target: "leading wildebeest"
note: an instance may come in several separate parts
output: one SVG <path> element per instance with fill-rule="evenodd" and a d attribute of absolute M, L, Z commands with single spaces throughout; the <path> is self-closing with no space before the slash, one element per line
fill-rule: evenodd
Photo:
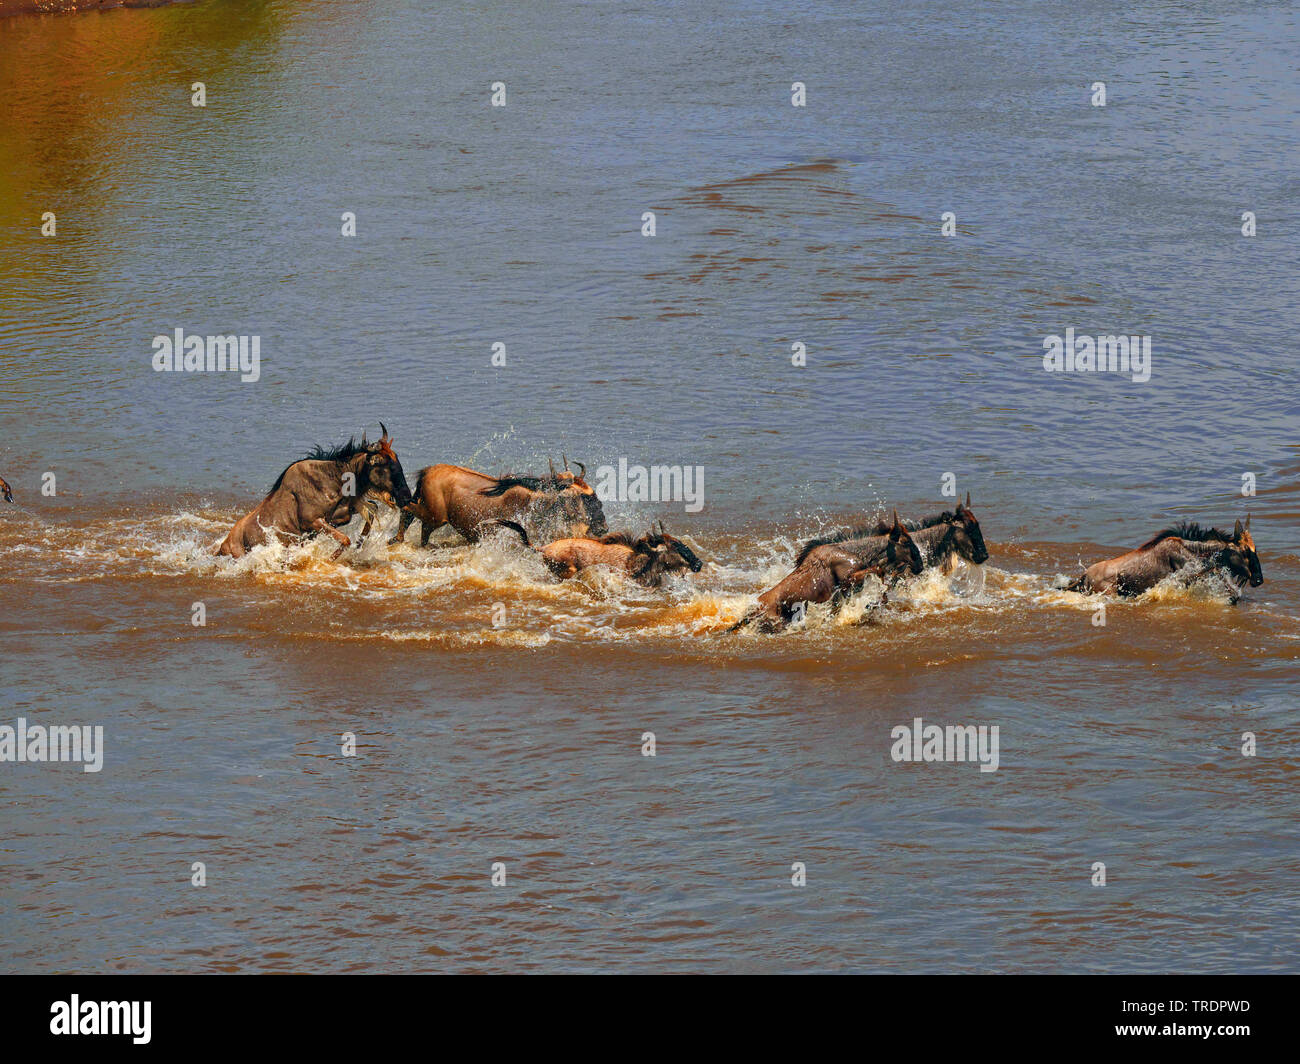
<path fill-rule="evenodd" d="M 0 476 L 0 492 L 6 502 L 13 502 L 12 492 L 9 484 Z"/>
<path fill-rule="evenodd" d="M 1093 592 L 1129 596 L 1141 594 L 1176 572 L 1179 582 L 1186 586 L 1217 573 L 1226 575 L 1232 588 L 1230 602 L 1238 602 L 1240 588 L 1246 584 L 1256 587 L 1263 583 L 1262 571 L 1251 533 L 1249 516 L 1244 524 L 1238 520 L 1231 536 L 1214 528 L 1204 528 L 1195 523 L 1185 522 L 1162 531 L 1134 550 L 1091 566 L 1064 590 L 1086 593 Z"/>
<path fill-rule="evenodd" d="M 989 557 L 978 521 L 971 510 L 971 499 L 968 491 L 965 504 L 958 503 L 954 510 L 932 515 L 923 519 L 902 522 L 922 553 L 925 568 L 938 568 L 945 574 L 950 573 L 957 557 L 977 565 L 983 564 Z M 884 520 L 875 524 L 839 532 L 810 541 L 804 546 L 796 561 L 797 565 L 816 547 L 824 544 L 845 543 L 864 538 L 889 534 L 892 521 Z"/>
<path fill-rule="evenodd" d="M 303 459 L 293 462 L 285 469 L 257 508 L 239 520 L 217 550 L 218 554 L 239 558 L 252 548 L 267 542 L 268 535 L 293 536 L 327 533 L 341 544 L 330 560 L 337 559 L 351 542 L 340 530 L 359 511 L 368 512 L 374 498 L 400 509 L 411 501 L 411 493 L 385 427 L 381 421 L 382 439 L 370 444 L 364 435 L 359 445 L 353 439 L 335 448 L 317 447 Z"/>
<path fill-rule="evenodd" d="M 508 519 L 527 524 L 533 539 L 549 541 L 561 537 L 600 536 L 608 531 L 600 499 L 584 479 L 585 466 L 578 462 L 580 473 L 556 472 L 552 462 L 549 476 L 506 475 L 498 478 L 454 465 L 440 464 L 419 471 L 413 501 L 403 510 L 397 531 L 390 543 L 403 542 L 408 527 L 416 517 L 421 521 L 421 546 L 427 546 L 430 535 L 446 523 L 471 542 L 478 540 L 487 525 Z"/>
<path fill-rule="evenodd" d="M 699 572 L 703 564 L 690 548 L 679 539 L 667 533 L 661 520 L 658 533 L 652 529 L 639 539 L 626 532 L 610 533 L 600 537 L 563 538 L 536 549 L 551 572 L 563 580 L 586 568 L 599 565 L 618 569 L 646 587 L 659 588 L 667 574 L 686 571 Z M 524 528 L 516 522 L 503 520 L 498 523 L 516 532 L 527 547 L 532 545 Z"/>
<path fill-rule="evenodd" d="M 923 562 L 919 549 L 895 511 L 888 533 L 840 542 L 808 545 L 800 554 L 794 570 L 776 585 L 758 597 L 758 603 L 729 630 L 736 631 L 756 621 L 767 631 L 777 630 L 788 624 L 798 603 L 831 601 L 837 610 L 854 588 L 862 583 L 868 575 L 875 575 L 885 581 L 908 571 L 916 575 L 922 571 Z"/>

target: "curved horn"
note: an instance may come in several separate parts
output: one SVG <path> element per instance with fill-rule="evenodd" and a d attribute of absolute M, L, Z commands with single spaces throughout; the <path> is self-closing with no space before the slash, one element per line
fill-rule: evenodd
<path fill-rule="evenodd" d="M 562 452 L 563 467 L 565 471 L 569 471 L 569 465 L 566 454 Z"/>
<path fill-rule="evenodd" d="M 579 477 L 585 480 L 585 475 L 586 467 L 584 463 L 578 462 L 574 462 L 579 468 L 580 472 Z"/>
<path fill-rule="evenodd" d="M 382 438 L 388 438 L 389 436 L 388 430 L 382 421 L 379 422 L 381 428 Z"/>
<path fill-rule="evenodd" d="M 550 474 L 551 479 L 554 480 L 557 476 L 556 470 L 554 464 L 553 459 L 548 457 L 548 462 Z"/>
<path fill-rule="evenodd" d="M 893 511 L 893 520 L 895 527 L 899 526 L 901 523 L 897 511 L 896 506 Z"/>
<path fill-rule="evenodd" d="M 969 510 L 971 506 L 971 498 L 969 490 L 968 490 L 965 503 L 965 508 Z"/>

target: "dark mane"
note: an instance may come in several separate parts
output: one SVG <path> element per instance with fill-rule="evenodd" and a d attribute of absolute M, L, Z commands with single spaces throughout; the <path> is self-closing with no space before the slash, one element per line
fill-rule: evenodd
<path fill-rule="evenodd" d="M 621 545 L 634 550 L 638 550 L 642 541 L 636 540 L 630 532 L 623 532 L 611 532 L 599 537 L 595 537 L 597 542 L 607 545 Z"/>
<path fill-rule="evenodd" d="M 902 524 L 908 531 L 915 531 L 936 526 L 942 523 L 956 523 L 959 519 L 957 511 L 944 511 L 919 520 L 903 520 Z M 889 520 L 879 522 L 876 526 L 878 530 L 875 534 L 887 534 L 893 525 Z"/>
<path fill-rule="evenodd" d="M 314 447 L 302 460 L 344 461 L 367 449 L 367 444 L 358 442 L 352 437 L 347 442 L 333 447 L 327 447 L 320 445 Z"/>
<path fill-rule="evenodd" d="M 599 537 L 586 537 L 604 545 L 618 545 L 626 547 L 639 554 L 650 555 L 654 554 L 654 547 L 663 540 L 655 533 L 648 533 L 639 537 L 628 531 L 607 532 Z"/>
<path fill-rule="evenodd" d="M 605 544 L 618 544 L 629 548 L 646 560 L 638 564 L 632 575 L 637 575 L 643 572 L 648 564 L 654 560 L 658 548 L 665 547 L 676 550 L 694 572 L 699 572 L 703 564 L 698 557 L 686 544 L 676 537 L 666 537 L 652 529 L 638 538 L 627 532 L 612 532 L 597 538 L 596 541 Z"/>
<path fill-rule="evenodd" d="M 356 442 L 355 437 L 350 437 L 347 442 L 333 447 L 326 447 L 322 445 L 316 445 L 303 457 L 290 463 L 281 473 L 270 490 L 273 492 L 279 489 L 288 470 L 299 461 L 315 460 L 328 461 L 344 461 L 365 450 L 367 445 Z"/>
<path fill-rule="evenodd" d="M 494 486 L 480 490 L 480 494 L 486 497 L 498 497 L 515 487 L 522 487 L 535 492 L 561 492 L 570 486 L 571 482 L 564 481 L 558 476 L 553 477 L 549 476 L 542 477 L 527 475 L 512 475 L 500 476 Z"/>
<path fill-rule="evenodd" d="M 839 530 L 828 535 L 810 540 L 802 546 L 795 562 L 796 566 L 802 563 L 817 546 L 850 541 L 889 534 L 893 527 L 892 519 L 884 519 L 874 524 Z M 932 527 L 945 522 L 954 522 L 958 519 L 955 511 L 945 511 L 917 520 L 903 520 L 902 525 L 910 532 Z"/>
<path fill-rule="evenodd" d="M 1211 526 L 1204 527 L 1195 522 L 1185 521 L 1160 531 L 1137 549 L 1141 550 L 1150 548 L 1168 538 L 1175 538 L 1203 542 L 1215 540 L 1227 542 L 1233 542 L 1233 536 Z"/>

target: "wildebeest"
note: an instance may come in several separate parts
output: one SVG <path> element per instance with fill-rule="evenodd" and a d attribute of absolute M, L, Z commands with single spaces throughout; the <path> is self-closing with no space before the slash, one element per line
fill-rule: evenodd
<path fill-rule="evenodd" d="M 887 581 L 907 571 L 917 575 L 922 571 L 923 561 L 919 549 L 895 511 L 888 533 L 838 542 L 809 544 L 800 552 L 794 570 L 776 585 L 758 597 L 758 603 L 729 630 L 737 631 L 756 621 L 766 631 L 775 631 L 788 624 L 798 603 L 831 601 L 837 611 L 850 593 L 871 574 Z"/>
<path fill-rule="evenodd" d="M 983 564 L 989 557 L 978 521 L 971 510 L 971 501 L 969 491 L 964 504 L 958 503 L 954 510 L 932 515 L 923 519 L 903 521 L 922 554 L 925 568 L 938 568 L 945 574 L 951 572 L 956 558 L 961 558 L 973 564 Z M 802 561 L 812 549 L 821 545 L 847 542 L 869 537 L 889 534 L 892 521 L 885 520 L 875 524 L 839 532 L 809 541 L 802 549 L 795 564 Z"/>
<path fill-rule="evenodd" d="M 9 484 L 0 476 L 0 492 L 6 502 L 13 502 L 12 492 Z"/>
<path fill-rule="evenodd" d="M 268 534 L 280 536 L 301 536 L 327 533 L 341 544 L 330 560 L 337 559 L 350 544 L 348 537 L 339 531 L 359 511 L 366 511 L 369 525 L 373 500 L 379 499 L 399 509 L 411 502 L 411 493 L 385 427 L 381 421 L 382 438 L 370 444 L 364 434 L 359 445 L 354 439 L 334 448 L 317 447 L 303 459 L 293 462 L 285 469 L 257 508 L 239 520 L 217 550 L 217 554 L 239 558 L 252 548 L 267 542 Z"/>
<path fill-rule="evenodd" d="M 1178 574 L 1178 581 L 1186 586 L 1217 573 L 1226 574 L 1232 588 L 1230 602 L 1238 602 L 1240 588 L 1247 584 L 1255 588 L 1263 583 L 1262 571 L 1251 532 L 1249 516 L 1244 525 L 1239 519 L 1231 535 L 1211 527 L 1206 528 L 1191 522 L 1184 522 L 1161 531 L 1139 547 L 1122 555 L 1096 563 L 1064 589 L 1070 591 L 1128 596 L 1141 594 L 1173 574 Z"/>
<path fill-rule="evenodd" d="M 601 565 L 618 569 L 645 586 L 659 588 L 667 574 L 685 571 L 699 572 L 703 564 L 691 549 L 679 539 L 668 534 L 661 521 L 659 532 L 652 530 L 637 539 L 629 533 L 608 533 L 600 537 L 563 538 L 537 549 L 548 568 L 561 579 L 566 579 L 591 566 Z M 501 519 L 498 524 L 517 532 L 525 546 L 532 547 L 526 530 L 516 522 Z"/>
<path fill-rule="evenodd" d="M 402 542 L 413 519 L 421 520 L 421 546 L 427 546 L 430 535 L 445 524 L 473 543 L 489 525 L 508 519 L 525 524 L 534 539 L 550 541 L 562 537 L 601 536 L 608 531 L 601 502 L 585 479 L 585 466 L 580 462 L 578 475 L 567 470 L 567 461 L 565 472 L 556 473 L 553 462 L 548 476 L 510 475 L 497 478 L 459 466 L 440 464 L 419 471 L 414 497 L 402 513 L 397 531 L 390 543 Z"/>

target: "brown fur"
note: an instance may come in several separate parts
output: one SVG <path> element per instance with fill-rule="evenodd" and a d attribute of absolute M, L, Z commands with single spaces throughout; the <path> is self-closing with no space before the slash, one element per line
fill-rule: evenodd
<path fill-rule="evenodd" d="M 1188 585 L 1217 571 L 1224 571 L 1238 588 L 1247 583 L 1256 587 L 1264 582 L 1248 520 L 1244 525 L 1239 520 L 1232 534 L 1188 524 L 1161 531 L 1137 548 L 1089 567 L 1065 589 L 1083 593 L 1117 594 L 1123 596 L 1141 594 L 1175 573 Z"/>
<path fill-rule="evenodd" d="M 766 631 L 780 630 L 789 623 L 798 604 L 805 602 L 819 603 L 833 600 L 837 609 L 852 591 L 871 575 L 891 578 L 909 571 L 915 575 L 921 572 L 924 564 L 919 550 L 895 512 L 889 534 L 865 537 L 843 542 L 813 544 L 805 547 L 794 570 L 776 585 L 759 596 L 757 605 L 730 629 L 736 631 L 756 622 Z"/>
<path fill-rule="evenodd" d="M 988 553 L 979 523 L 971 509 L 971 495 L 967 492 L 965 504 L 958 503 L 954 510 L 935 514 L 924 519 L 903 522 L 920 550 L 926 568 L 938 568 L 945 574 L 951 572 L 958 557 L 978 566 L 988 560 Z M 884 520 L 875 524 L 846 529 L 812 540 L 805 544 L 796 559 L 796 566 L 816 547 L 824 544 L 847 543 L 889 533 L 892 521 Z"/>
<path fill-rule="evenodd" d="M 678 539 L 666 533 L 661 522 L 659 533 L 652 531 L 636 540 L 627 532 L 609 533 L 600 537 L 570 537 L 554 541 L 542 548 L 533 548 L 540 553 L 545 564 L 559 579 L 567 579 L 590 566 L 605 566 L 619 570 L 648 587 L 661 587 L 665 574 L 689 570 L 698 572 L 702 564 L 695 554 Z M 503 520 L 498 523 L 517 532 L 525 546 L 532 546 L 524 528 L 516 522 Z"/>
<path fill-rule="evenodd" d="M 456 465 L 439 464 L 419 472 L 413 501 L 404 511 L 392 543 L 403 542 L 409 524 L 417 517 L 421 523 L 421 546 L 426 546 L 431 533 L 446 524 L 470 541 L 476 541 L 488 525 L 504 520 L 526 521 L 544 538 L 549 531 L 571 536 L 605 533 L 603 512 L 593 490 L 582 476 L 567 471 L 546 477 L 494 477 Z"/>
<path fill-rule="evenodd" d="M 372 444 L 363 439 L 359 447 L 351 442 L 344 447 L 290 464 L 256 508 L 238 520 L 215 553 L 238 558 L 256 546 L 266 543 L 270 535 L 279 538 L 325 533 L 341 544 L 332 557 L 336 560 L 351 543 L 340 530 L 359 510 L 366 513 L 366 530 L 374 517 L 374 500 L 379 499 L 399 508 L 409 502 L 410 494 L 402 469 L 385 430 L 383 438 Z M 355 480 L 355 494 L 344 494 L 343 477 L 351 472 Z"/>

